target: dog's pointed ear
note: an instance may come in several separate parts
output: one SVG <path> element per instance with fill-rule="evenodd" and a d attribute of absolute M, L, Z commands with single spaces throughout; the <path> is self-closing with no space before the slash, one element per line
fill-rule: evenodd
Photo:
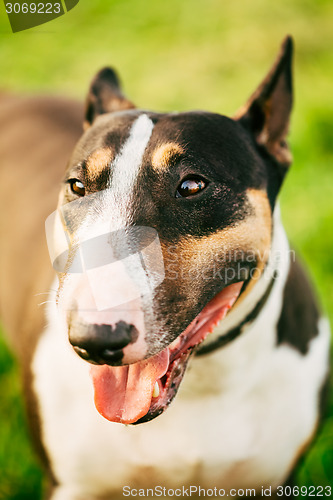
<path fill-rule="evenodd" d="M 290 113 L 292 106 L 292 64 L 293 42 L 291 37 L 287 36 L 283 43 L 279 54 L 275 63 L 266 77 L 258 88 L 253 94 L 243 108 L 241 108 L 233 118 L 238 120 L 254 135 L 255 139 L 259 145 L 264 146 L 267 150 L 282 166 L 286 167 L 290 165 L 292 158 L 290 151 L 286 142 L 286 137 L 288 133 Z"/>
<path fill-rule="evenodd" d="M 135 108 L 134 104 L 125 97 L 122 92 L 118 76 L 112 68 L 106 67 L 99 71 L 91 83 L 86 101 L 85 119 L 84 126 L 85 129 L 90 126 L 98 115 L 115 111 L 130 109 Z"/>

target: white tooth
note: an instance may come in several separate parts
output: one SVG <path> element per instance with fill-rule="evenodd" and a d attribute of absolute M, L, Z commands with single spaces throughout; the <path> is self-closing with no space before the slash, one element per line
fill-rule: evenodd
<path fill-rule="evenodd" d="M 160 392 L 159 385 L 157 381 L 156 380 L 154 387 L 152 396 L 153 398 L 157 398 L 159 396 Z"/>

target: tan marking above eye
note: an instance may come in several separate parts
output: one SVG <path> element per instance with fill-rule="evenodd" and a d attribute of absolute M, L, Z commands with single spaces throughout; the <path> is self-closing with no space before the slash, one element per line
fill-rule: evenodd
<path fill-rule="evenodd" d="M 152 158 L 152 165 L 154 169 L 158 171 L 167 169 L 172 162 L 179 157 L 184 154 L 184 150 L 180 145 L 176 143 L 171 142 L 162 145 L 158 147 L 153 153 Z"/>
<path fill-rule="evenodd" d="M 105 148 L 100 148 L 95 150 L 88 158 L 86 163 L 87 167 L 87 174 L 90 179 L 93 180 L 109 165 L 113 159 L 113 153 L 110 147 Z"/>

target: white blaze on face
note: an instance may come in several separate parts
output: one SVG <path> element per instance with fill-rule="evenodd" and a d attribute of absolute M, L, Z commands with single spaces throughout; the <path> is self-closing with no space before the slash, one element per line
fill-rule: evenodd
<path fill-rule="evenodd" d="M 127 213 L 127 203 L 131 204 L 133 192 L 141 165 L 144 153 L 150 139 L 154 125 L 147 115 L 143 114 L 133 124 L 128 140 L 124 145 L 120 153 L 116 158 L 112 167 L 112 175 L 111 179 L 112 191 L 117 203 L 123 214 Z"/>
<path fill-rule="evenodd" d="M 143 357 L 147 351 L 145 339 L 145 323 L 153 320 L 152 291 L 164 277 L 163 259 L 159 244 L 158 235 L 150 238 L 151 242 L 149 254 L 151 273 L 148 266 L 144 248 L 141 252 L 133 253 L 130 248 L 131 238 L 136 237 L 131 234 L 131 211 L 133 203 L 134 191 L 142 164 L 143 156 L 151 136 L 154 125 L 147 115 L 143 114 L 139 116 L 132 126 L 127 140 L 111 166 L 109 186 L 106 190 L 77 201 L 86 203 L 86 213 L 74 238 L 78 245 L 77 255 L 81 257 L 82 273 L 67 274 L 59 302 L 61 309 L 65 311 L 77 310 L 79 320 L 89 323 L 114 325 L 121 320 L 134 325 L 139 332 L 138 341 L 124 349 L 124 363 L 131 363 Z M 142 296 L 151 297 L 151 301 L 147 300 L 143 309 Z M 97 265 L 87 265 L 91 260 L 101 264 Z M 150 257 L 154 253 L 153 264 Z M 91 244 L 87 253 L 87 247 Z"/>
<path fill-rule="evenodd" d="M 133 204 L 133 199 L 134 191 L 139 173 L 142 165 L 143 156 L 150 139 L 154 125 L 147 115 L 144 114 L 139 116 L 133 124 L 128 138 L 122 147 L 120 152 L 111 165 L 110 170 L 109 187 L 104 191 L 97 193 L 98 203 L 93 204 L 83 226 L 80 228 L 78 236 L 81 238 L 87 230 L 100 232 L 96 228 L 96 224 L 102 225 L 106 224 L 109 231 L 115 231 L 119 229 L 123 229 L 131 219 L 131 208 Z"/>

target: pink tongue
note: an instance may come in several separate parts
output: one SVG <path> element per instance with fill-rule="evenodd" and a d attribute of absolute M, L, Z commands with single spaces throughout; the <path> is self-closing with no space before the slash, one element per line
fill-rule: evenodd
<path fill-rule="evenodd" d="M 95 394 L 95 404 L 97 409 L 102 416 L 111 421 L 127 424 L 135 422 L 142 417 L 146 415 L 151 405 L 152 395 L 155 383 L 160 378 L 166 373 L 169 365 L 169 349 L 167 348 L 155 356 L 146 360 L 127 366 L 113 367 L 105 365 L 99 366 L 92 366 L 91 371 Z"/>

